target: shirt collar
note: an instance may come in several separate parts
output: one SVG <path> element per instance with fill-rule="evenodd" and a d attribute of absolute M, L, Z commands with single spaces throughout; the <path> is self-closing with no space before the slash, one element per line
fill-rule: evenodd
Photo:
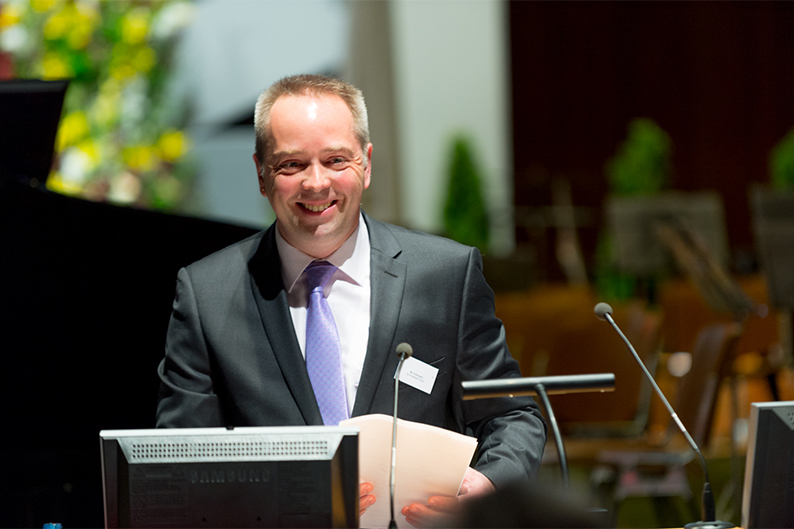
<path fill-rule="evenodd" d="M 370 245 L 367 226 L 360 212 L 358 227 L 338 249 L 328 257 L 324 259 L 338 268 L 342 273 L 340 278 L 357 285 L 361 285 L 365 277 L 369 265 Z M 282 276 L 288 293 L 292 292 L 301 277 L 304 270 L 315 258 L 297 249 L 285 240 L 278 229 L 276 229 L 276 243 L 282 266 Z"/>

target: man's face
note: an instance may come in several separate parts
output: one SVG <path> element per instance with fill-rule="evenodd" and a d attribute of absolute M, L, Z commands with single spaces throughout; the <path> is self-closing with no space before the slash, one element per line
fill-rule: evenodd
<path fill-rule="evenodd" d="M 264 171 L 255 156 L 262 194 L 268 198 L 278 220 L 278 227 L 285 240 L 305 253 L 317 258 L 325 258 L 336 250 L 353 232 L 358 224 L 361 196 L 370 183 L 372 146 L 368 144 L 364 153 L 354 133 L 353 116 L 344 101 L 339 96 L 281 96 L 272 107 L 270 115 L 271 152 L 266 153 Z"/>

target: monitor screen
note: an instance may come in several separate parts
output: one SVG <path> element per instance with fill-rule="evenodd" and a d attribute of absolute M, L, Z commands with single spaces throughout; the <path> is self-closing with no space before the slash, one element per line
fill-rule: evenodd
<path fill-rule="evenodd" d="M 102 431 L 100 435 L 106 527 L 357 527 L 359 522 L 358 459 L 358 431 L 354 428 L 340 427 L 306 426 L 302 427 L 274 427 L 128 430 Z"/>
<path fill-rule="evenodd" d="M 773 528 L 794 527 L 794 401 L 778 402 L 752 403 L 742 506 L 742 527 L 746 529 L 757 528 Z"/>

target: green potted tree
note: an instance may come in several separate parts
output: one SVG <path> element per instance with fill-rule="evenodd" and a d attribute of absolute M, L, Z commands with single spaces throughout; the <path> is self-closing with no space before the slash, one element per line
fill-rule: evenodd
<path fill-rule="evenodd" d="M 449 169 L 448 190 L 443 212 L 443 223 L 446 235 L 454 240 L 468 245 L 477 247 L 484 254 L 487 250 L 489 239 L 489 227 L 488 212 L 485 200 L 483 196 L 480 172 L 474 160 L 469 140 L 463 136 L 456 136 L 453 141 Z"/>

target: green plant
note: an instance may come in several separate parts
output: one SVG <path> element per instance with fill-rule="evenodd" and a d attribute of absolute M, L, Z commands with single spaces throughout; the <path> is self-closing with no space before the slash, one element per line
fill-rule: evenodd
<path fill-rule="evenodd" d="M 194 172 L 187 155 L 190 141 L 183 129 L 187 119 L 187 105 L 172 96 L 168 90 L 174 47 L 180 31 L 192 18 L 193 4 L 180 0 L 0 0 L 0 50 L 11 54 L 15 76 L 48 79 L 71 78 L 57 139 L 58 169 L 48 178 L 47 187 L 55 191 L 86 198 L 163 209 L 175 209 L 183 204 Z"/>
<path fill-rule="evenodd" d="M 615 154 L 605 165 L 604 171 L 609 183 L 611 194 L 618 196 L 647 195 L 660 192 L 668 186 L 672 167 L 670 158 L 672 150 L 672 141 L 668 134 L 650 118 L 635 118 L 629 124 L 627 137 L 619 146 Z M 646 297 L 652 299 L 657 277 L 638 278 L 617 268 L 615 241 L 612 233 L 604 229 L 600 234 L 595 257 L 594 274 L 596 288 L 601 299 L 624 300 L 635 296 L 638 289 L 644 287 Z"/>
<path fill-rule="evenodd" d="M 480 174 L 471 152 L 470 142 L 465 138 L 460 136 L 454 139 L 451 151 L 451 159 L 449 167 L 449 180 L 447 197 L 443 212 L 444 227 L 447 236 L 461 243 L 477 247 L 483 252 L 487 249 L 489 238 L 489 226 L 487 208 L 482 194 Z"/>
<path fill-rule="evenodd" d="M 792 128 L 785 137 L 778 142 L 773 148 L 770 154 L 769 159 L 770 178 L 774 187 L 785 189 L 789 189 L 794 188 L 794 128 Z"/>
<path fill-rule="evenodd" d="M 614 157 L 607 162 L 605 169 L 612 193 L 619 195 L 626 195 L 659 192 L 668 185 L 672 166 L 670 159 L 672 148 L 672 142 L 668 134 L 650 118 L 635 118 L 629 124 L 627 138 L 619 147 Z"/>

